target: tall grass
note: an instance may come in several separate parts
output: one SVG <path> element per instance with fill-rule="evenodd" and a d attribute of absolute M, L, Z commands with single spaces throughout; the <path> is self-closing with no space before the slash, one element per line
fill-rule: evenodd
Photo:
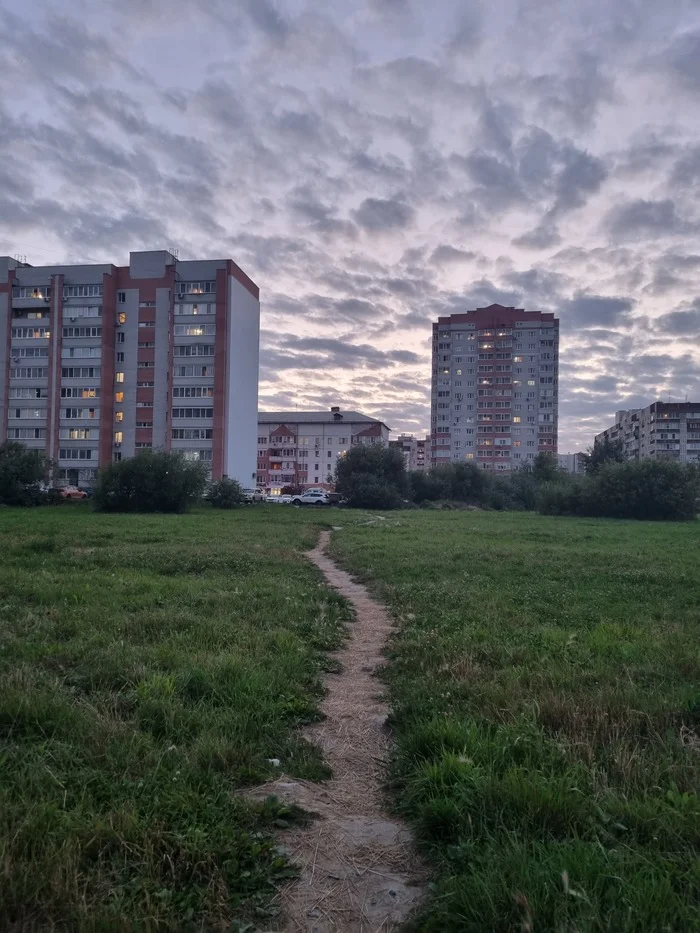
<path fill-rule="evenodd" d="M 471 931 L 685 931 L 700 929 L 700 798 L 700 612 L 700 527 L 585 519 L 555 519 L 524 514 L 410 512 L 371 526 L 345 529 L 333 538 L 333 551 L 346 566 L 369 582 L 401 621 L 387 673 L 398 745 L 391 776 L 398 807 L 409 817 L 437 872 L 434 893 L 414 929 L 432 933 Z"/>
<path fill-rule="evenodd" d="M 0 930 L 235 929 L 237 920 L 258 918 L 263 927 L 276 882 L 290 870 L 271 840 L 271 822 L 281 816 L 272 808 L 254 809 L 235 793 L 244 784 L 262 781 L 275 771 L 267 759 L 278 758 L 286 772 L 313 779 L 327 773 L 318 751 L 300 738 L 295 726 L 316 717 L 327 653 L 341 642 L 348 613 L 343 602 L 322 585 L 319 575 L 300 555 L 314 541 L 314 524 L 324 519 L 274 507 L 225 513 L 208 510 L 185 516 L 102 516 L 80 506 L 56 510 L 0 512 Z"/>

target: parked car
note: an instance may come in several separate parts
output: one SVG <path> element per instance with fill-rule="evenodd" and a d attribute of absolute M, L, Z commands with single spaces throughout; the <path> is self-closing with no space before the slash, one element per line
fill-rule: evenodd
<path fill-rule="evenodd" d="M 339 504 L 342 498 L 339 494 L 317 489 L 312 489 L 304 492 L 303 494 L 292 497 L 292 505 L 299 507 L 309 505 L 313 505 L 326 506 Z"/>
<path fill-rule="evenodd" d="M 59 489 L 60 496 L 64 499 L 75 500 L 85 499 L 88 497 L 86 491 L 75 486 L 64 486 Z"/>
<path fill-rule="evenodd" d="M 251 503 L 257 503 L 264 502 L 266 497 L 265 491 L 259 487 L 254 488 L 244 488 L 243 492 L 246 502 Z"/>

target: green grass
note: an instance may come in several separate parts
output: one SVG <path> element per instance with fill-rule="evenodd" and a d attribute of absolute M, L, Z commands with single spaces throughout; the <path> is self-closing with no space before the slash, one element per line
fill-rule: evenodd
<path fill-rule="evenodd" d="M 347 527 L 333 538 L 333 553 L 388 603 L 401 625 L 392 645 L 388 678 L 397 743 L 391 779 L 398 807 L 412 823 L 436 875 L 432 897 L 413 928 L 424 933 L 468 931 L 612 931 L 616 933 L 700 930 L 700 798 L 700 526 L 541 517 L 519 513 L 405 512 L 372 526 Z"/>
<path fill-rule="evenodd" d="M 263 927 L 276 882 L 290 871 L 271 839 L 272 825 L 286 815 L 272 807 L 254 808 L 235 793 L 242 786 L 263 781 L 276 771 L 266 760 L 278 757 L 285 772 L 313 779 L 327 774 L 318 751 L 301 738 L 295 727 L 316 717 L 328 651 L 341 643 L 349 613 L 343 601 L 323 586 L 318 571 L 300 557 L 327 518 L 272 506 L 225 513 L 205 510 L 186 516 L 103 516 L 80 505 L 40 510 L 1 510 L 0 524 L 0 929 L 45 930 L 237 930 L 237 920 L 258 918 Z"/>

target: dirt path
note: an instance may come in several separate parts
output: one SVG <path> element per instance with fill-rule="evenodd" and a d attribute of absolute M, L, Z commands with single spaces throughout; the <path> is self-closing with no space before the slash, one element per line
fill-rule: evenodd
<path fill-rule="evenodd" d="M 257 800 L 273 793 L 286 803 L 294 803 L 319 816 L 305 827 L 283 833 L 281 843 L 302 872 L 299 879 L 280 892 L 284 933 L 389 933 L 407 918 L 424 893 L 424 874 L 412 849 L 410 833 L 402 823 L 387 815 L 382 789 L 390 740 L 385 724 L 387 708 L 377 697 L 382 688 L 374 673 L 384 662 L 382 652 L 393 625 L 386 611 L 324 553 L 331 534 L 324 530 L 315 549 L 306 555 L 320 568 L 329 583 L 353 604 L 356 616 L 346 646 L 335 655 L 341 664 L 341 673 L 327 676 L 328 693 L 321 705 L 325 720 L 304 730 L 305 738 L 321 746 L 334 777 L 322 785 L 282 778 L 255 790 Z"/>

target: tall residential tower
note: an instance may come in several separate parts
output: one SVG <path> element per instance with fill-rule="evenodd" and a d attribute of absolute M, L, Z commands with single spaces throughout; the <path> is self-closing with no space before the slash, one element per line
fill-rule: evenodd
<path fill-rule="evenodd" d="M 259 288 L 231 260 L 179 261 L 168 251 L 131 252 L 128 268 L 109 264 L 36 267 L 0 256 L 0 443 L 8 438 L 45 451 L 57 466 L 54 482 L 90 484 L 98 467 L 149 447 L 183 451 L 187 458 L 207 462 L 214 480 L 228 474 L 247 486 L 255 483 L 256 461 L 259 327 Z"/>
<path fill-rule="evenodd" d="M 431 422 L 431 461 L 433 465 L 462 460 L 474 461 L 487 470 L 508 471 L 533 461 L 538 452 L 557 454 L 559 322 L 552 313 L 534 312 L 494 304 L 487 307 L 439 318 L 433 327 Z"/>

